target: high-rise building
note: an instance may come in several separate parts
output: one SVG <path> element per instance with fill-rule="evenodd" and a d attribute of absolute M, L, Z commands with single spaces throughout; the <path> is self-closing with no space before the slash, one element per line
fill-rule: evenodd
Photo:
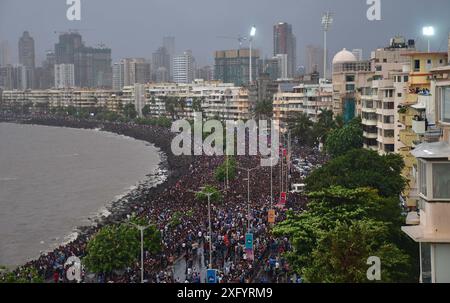
<path fill-rule="evenodd" d="M 276 61 L 277 59 L 278 75 L 278 79 L 287 79 L 288 77 L 288 62 L 287 55 L 285 54 L 277 54 L 275 57 Z"/>
<path fill-rule="evenodd" d="M 175 37 L 169 36 L 165 36 L 167 37 L 163 37 L 163 47 L 166 48 L 167 51 L 170 56 L 175 56 Z"/>
<path fill-rule="evenodd" d="M 19 40 L 18 45 L 19 57 L 19 63 L 24 69 L 23 73 L 25 73 L 27 78 L 26 81 L 26 88 L 34 88 L 34 80 L 35 58 L 35 48 L 34 39 L 30 35 L 28 31 L 25 31 L 22 36 Z"/>
<path fill-rule="evenodd" d="M 152 55 L 152 65 L 154 73 L 152 77 L 154 81 L 161 82 L 167 82 L 170 80 L 171 60 L 170 56 L 166 48 L 164 47 L 159 47 Z"/>
<path fill-rule="evenodd" d="M 0 67 L 0 87 L 6 90 L 25 90 L 31 88 L 28 82 L 29 78 L 29 72 L 28 74 L 29 69 L 22 65 L 8 65 L 4 67 Z"/>
<path fill-rule="evenodd" d="M 275 56 L 278 54 L 286 54 L 288 63 L 288 77 L 292 78 L 295 76 L 296 66 L 296 38 L 292 30 L 292 25 L 284 22 L 277 23 L 273 27 L 273 55 Z"/>
<path fill-rule="evenodd" d="M 384 48 L 380 48 L 372 52 L 370 61 L 373 75 L 368 82 L 368 87 L 362 89 L 363 94 L 361 95 L 362 121 L 364 133 L 364 147 L 378 151 L 381 154 L 390 153 L 395 151 L 395 128 L 397 124 L 396 115 L 398 111 L 398 106 L 395 99 L 404 94 L 404 86 L 399 84 L 404 82 L 393 77 L 399 75 L 403 72 L 403 65 L 410 61 L 404 55 L 415 50 L 414 44 L 411 39 L 409 44 L 403 37 L 397 37 L 391 40 L 391 44 Z"/>
<path fill-rule="evenodd" d="M 91 47 L 86 47 L 83 42 L 80 34 L 76 32 L 69 32 L 67 33 L 62 33 L 59 37 L 59 42 L 55 46 L 56 64 L 74 64 L 75 72 L 75 85 L 79 87 L 97 87 L 108 88 L 112 86 L 111 49 L 101 46 L 97 48 Z"/>
<path fill-rule="evenodd" d="M 56 64 L 54 65 L 55 85 L 54 83 L 55 88 L 61 89 L 66 88 L 71 88 L 75 86 L 75 77 L 74 64 Z"/>
<path fill-rule="evenodd" d="M 316 72 L 323 73 L 323 49 L 321 46 L 309 45 L 307 47 L 306 45 L 305 58 L 305 64 L 306 64 L 305 68 L 305 72 L 309 74 Z"/>
<path fill-rule="evenodd" d="M 43 70 L 41 75 L 40 76 L 40 88 L 43 89 L 48 89 L 53 87 L 54 85 L 54 68 L 56 60 L 55 52 L 51 51 L 47 51 L 46 55 L 46 59 L 43 61 L 42 68 Z"/>
<path fill-rule="evenodd" d="M 258 72 L 258 76 L 265 75 L 261 78 L 265 78 L 267 76 L 273 81 L 277 80 L 278 79 L 280 74 L 279 71 L 279 60 L 275 57 L 271 57 L 273 58 L 269 58 L 261 59 L 259 60 L 258 65 L 259 70 Z"/>
<path fill-rule="evenodd" d="M 113 74 L 112 79 L 112 87 L 114 91 L 119 91 L 123 88 L 124 84 L 124 78 L 123 80 L 124 75 L 123 64 L 120 62 L 116 63 L 114 63 L 112 69 Z"/>
<path fill-rule="evenodd" d="M 205 81 L 212 81 L 213 79 L 213 70 L 211 66 L 208 65 L 200 68 L 197 68 L 195 72 L 195 79 L 202 79 Z"/>
<path fill-rule="evenodd" d="M 13 79 L 13 66 L 11 65 L 7 65 L 5 66 L 0 66 L 0 89 L 7 90 L 11 90 L 14 88 Z"/>
<path fill-rule="evenodd" d="M 165 36 L 167 37 L 163 37 L 163 47 L 166 49 L 169 56 L 169 64 L 168 69 L 170 74 L 169 76 L 171 81 L 173 81 L 173 76 L 171 73 L 173 69 L 173 60 L 175 56 L 176 51 L 175 48 L 175 37 L 171 36 Z"/>
<path fill-rule="evenodd" d="M 110 88 L 112 84 L 111 49 L 103 47 L 96 48 L 83 46 L 75 51 L 75 58 L 74 62 L 75 70 L 75 83 L 77 87 L 100 88 Z"/>
<path fill-rule="evenodd" d="M 2 41 L 0 41 L 0 67 L 3 66 L 10 64 L 9 53 L 10 55 L 8 41 L 4 40 Z"/>
<path fill-rule="evenodd" d="M 172 73 L 173 77 L 173 81 L 176 83 L 191 83 L 194 79 L 194 67 L 195 61 L 190 50 L 188 50 L 181 55 L 175 56 L 173 60 L 173 69 Z"/>
<path fill-rule="evenodd" d="M 361 49 L 353 49 L 352 52 L 355 56 L 358 61 L 362 61 L 363 59 L 363 50 Z"/>
<path fill-rule="evenodd" d="M 18 46 L 19 54 L 19 64 L 20 64 L 28 68 L 33 69 L 35 68 L 35 47 L 34 40 L 30 35 L 28 31 L 25 31 L 22 36 L 19 40 Z"/>
<path fill-rule="evenodd" d="M 223 81 L 225 83 L 233 83 L 237 86 L 241 86 L 249 83 L 249 65 L 250 55 L 249 49 L 238 49 L 234 50 L 230 50 L 216 51 L 215 54 L 214 79 Z M 252 71 L 253 79 L 256 79 L 256 72 L 258 69 L 257 63 L 259 60 L 259 50 L 253 48 L 252 53 Z"/>
<path fill-rule="evenodd" d="M 75 51 L 83 47 L 84 45 L 82 41 L 82 38 L 80 34 L 76 32 L 70 32 L 66 33 L 62 33 L 59 37 L 59 43 L 55 44 L 55 48 L 56 64 L 74 64 L 75 60 Z"/>
<path fill-rule="evenodd" d="M 151 78 L 151 65 L 146 59 L 142 58 L 123 58 L 119 63 L 115 63 L 113 67 L 113 89 L 117 91 L 120 90 L 125 86 L 131 86 L 137 83 L 144 84 L 150 82 Z"/>
<path fill-rule="evenodd" d="M 448 62 L 450 65 L 450 35 L 449 33 L 448 40 Z"/>

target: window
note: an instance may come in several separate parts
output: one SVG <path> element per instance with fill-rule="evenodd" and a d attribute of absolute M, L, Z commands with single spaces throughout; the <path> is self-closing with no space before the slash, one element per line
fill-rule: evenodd
<path fill-rule="evenodd" d="M 441 90 L 441 109 L 442 113 L 441 114 L 441 118 L 442 122 L 449 123 L 450 123 L 450 87 L 443 87 Z"/>
<path fill-rule="evenodd" d="M 391 153 L 395 151 L 395 146 L 392 144 L 386 144 L 384 150 L 386 151 L 384 152 Z"/>
<path fill-rule="evenodd" d="M 450 199 L 450 163 L 433 163 L 433 199 Z"/>
<path fill-rule="evenodd" d="M 384 132 L 384 136 L 386 137 L 393 138 L 394 136 L 394 130 L 385 130 Z"/>
<path fill-rule="evenodd" d="M 387 59 L 385 57 L 383 60 L 383 63 L 387 63 Z"/>
<path fill-rule="evenodd" d="M 355 85 L 353 84 L 347 84 L 346 87 L 346 91 L 354 91 L 355 89 Z"/>
<path fill-rule="evenodd" d="M 401 98 L 402 97 L 402 93 L 397 93 L 397 97 Z"/>
<path fill-rule="evenodd" d="M 376 66 L 376 71 L 382 71 L 382 66 Z"/>
<path fill-rule="evenodd" d="M 347 75 L 346 78 L 346 82 L 354 82 L 355 80 L 355 75 Z"/>
<path fill-rule="evenodd" d="M 404 76 L 404 82 L 408 82 L 409 80 L 409 76 Z"/>
<path fill-rule="evenodd" d="M 394 116 L 383 116 L 383 123 L 387 124 L 391 124 L 394 123 Z"/>
<path fill-rule="evenodd" d="M 431 247 L 430 243 L 422 242 L 419 243 L 420 247 L 421 267 L 421 282 L 424 283 L 431 283 L 432 281 L 431 268 Z"/>
<path fill-rule="evenodd" d="M 424 161 L 420 161 L 420 159 L 418 164 L 419 178 L 419 189 L 420 193 L 426 197 L 427 195 L 427 175 L 426 164 Z"/>
<path fill-rule="evenodd" d="M 414 70 L 416 71 L 420 71 L 420 60 L 414 60 Z"/>

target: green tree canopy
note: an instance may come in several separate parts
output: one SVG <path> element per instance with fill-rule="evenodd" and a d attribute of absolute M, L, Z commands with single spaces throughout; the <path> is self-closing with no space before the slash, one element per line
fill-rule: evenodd
<path fill-rule="evenodd" d="M 222 182 L 226 180 L 227 174 L 227 165 L 228 167 L 228 176 L 229 180 L 233 180 L 235 178 L 236 174 L 236 160 L 232 157 L 227 157 L 222 164 L 217 167 L 214 173 L 215 177 L 217 181 Z"/>
<path fill-rule="evenodd" d="M 142 109 L 142 114 L 145 118 L 146 117 L 150 116 L 151 112 L 151 109 L 149 104 L 146 104 Z"/>
<path fill-rule="evenodd" d="M 214 186 L 210 185 L 205 185 L 202 191 L 197 193 L 196 192 L 195 198 L 203 201 L 207 201 L 208 197 L 207 193 L 208 194 L 211 193 L 211 202 L 218 202 L 222 200 L 222 195 L 218 189 Z"/>
<path fill-rule="evenodd" d="M 44 277 L 40 276 L 35 268 L 31 267 L 23 268 L 19 268 L 15 271 L 11 271 L 4 267 L 0 265 L 0 283 L 44 283 Z"/>
<path fill-rule="evenodd" d="M 363 132 L 361 123 L 359 119 L 355 119 L 350 122 L 342 128 L 337 128 L 330 131 L 326 138 L 325 143 L 325 149 L 331 157 L 336 157 L 344 154 L 348 151 L 354 149 L 363 148 Z"/>
<path fill-rule="evenodd" d="M 312 251 L 311 264 L 304 269 L 304 278 L 310 282 L 353 283 L 359 283 L 370 282 L 367 278 L 367 272 L 369 265 L 366 264 L 368 257 L 375 256 L 381 259 L 381 282 L 400 282 L 410 281 L 408 273 L 410 270 L 410 257 L 395 245 L 389 242 L 389 231 L 387 223 L 365 219 L 360 221 L 356 221 L 352 223 L 337 223 L 333 230 L 325 231 L 318 232 L 317 246 Z"/>
<path fill-rule="evenodd" d="M 120 270 L 132 265 L 138 258 L 140 251 L 140 233 L 135 227 L 125 223 L 118 225 L 108 225 L 104 227 L 88 242 L 86 250 L 87 254 L 83 261 L 84 265 L 91 271 L 97 273 L 110 273 L 115 270 Z M 144 231 L 144 249 L 152 253 L 156 253 L 160 251 L 161 247 L 161 236 L 159 231 L 155 226 L 151 226 Z M 132 219 L 135 224 L 146 226 L 148 224 L 143 220 Z"/>
<path fill-rule="evenodd" d="M 304 144 L 311 145 L 315 139 L 312 133 L 312 128 L 314 124 L 313 123 L 306 113 L 299 113 L 288 119 L 288 126 L 291 131 L 292 135 L 298 138 L 300 143 Z"/>
<path fill-rule="evenodd" d="M 273 113 L 273 104 L 272 100 L 263 100 L 261 101 L 256 103 L 256 105 L 254 109 L 253 108 L 253 113 L 256 119 L 256 120 L 267 119 L 272 117 Z"/>
<path fill-rule="evenodd" d="M 289 236 L 294 249 L 286 253 L 287 258 L 295 271 L 302 275 L 307 282 L 367 282 L 366 273 L 369 267 L 366 263 L 369 256 L 377 256 L 381 258 L 382 266 L 382 282 L 411 281 L 415 279 L 412 263 L 407 253 L 399 247 L 399 237 L 403 237 L 400 228 L 401 209 L 396 199 L 381 197 L 375 189 L 365 188 L 347 189 L 339 186 L 335 186 L 315 192 L 309 194 L 310 200 L 307 211 L 299 214 L 289 213 L 287 219 L 276 226 L 273 233 L 278 236 Z"/>
<path fill-rule="evenodd" d="M 335 185 L 344 186 L 348 188 L 369 187 L 377 189 L 382 196 L 393 196 L 397 197 L 403 190 L 406 184 L 404 177 L 401 174 L 404 164 L 401 156 L 394 154 L 385 155 L 381 156 L 374 151 L 363 149 L 352 150 L 341 156 L 331 160 L 319 169 L 315 170 L 305 180 L 306 186 L 306 190 L 310 192 L 320 190 Z"/>
<path fill-rule="evenodd" d="M 135 105 L 131 103 L 127 103 L 123 108 L 123 113 L 126 119 L 132 119 L 136 118 L 137 114 L 135 107 Z"/>

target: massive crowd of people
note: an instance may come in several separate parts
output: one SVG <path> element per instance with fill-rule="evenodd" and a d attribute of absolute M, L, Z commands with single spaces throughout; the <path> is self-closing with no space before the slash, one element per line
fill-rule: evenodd
<path fill-rule="evenodd" d="M 65 262 L 70 256 L 85 257 L 87 243 L 102 225 L 121 220 L 131 213 L 156 225 L 162 236 L 162 252 L 155 255 L 145 252 L 144 261 L 144 279 L 151 283 L 192 282 L 202 282 L 201 269 L 209 266 L 210 253 L 212 256 L 211 268 L 218 269 L 218 282 L 288 282 L 290 273 L 288 262 L 283 258 L 283 253 L 291 248 L 288 238 L 276 238 L 270 233 L 271 225 L 268 221 L 268 209 L 276 208 L 276 222 L 285 219 L 286 209 L 302 210 L 306 208 L 306 198 L 300 194 L 289 194 L 285 207 L 276 207 L 280 196 L 280 174 L 279 165 L 273 169 L 272 179 L 270 167 L 261 167 L 250 173 L 250 215 L 248 212 L 246 171 L 238 170 L 234 180 L 230 180 L 228 187 L 214 178 L 214 169 L 225 161 L 223 156 L 188 156 L 176 157 L 170 154 L 170 130 L 156 126 L 149 126 L 121 123 L 101 123 L 102 129 L 148 141 L 154 143 L 166 152 L 170 173 L 169 179 L 156 189 L 141 185 L 128 199 L 128 208 L 123 214 L 115 214 L 100 225 L 85 229 L 77 239 L 48 253 L 18 269 L 33 267 L 48 281 L 67 282 Z M 138 258 L 135 264 L 128 268 L 103 275 L 94 275 L 84 271 L 82 276 L 84 282 L 140 282 L 140 264 Z M 212 251 L 209 246 L 208 219 L 208 211 L 206 202 L 195 198 L 194 192 L 206 184 L 213 185 L 221 191 L 222 199 L 211 203 L 212 238 Z M 78 127 L 93 128 L 99 126 L 98 122 L 48 118 L 32 122 L 34 123 Z M 294 146 L 293 154 L 312 163 L 322 163 L 325 159 L 316 149 Z M 253 168 L 260 164 L 259 156 L 237 156 L 236 160 L 239 167 Z M 249 255 L 245 249 L 245 235 L 248 231 L 254 234 L 253 256 Z M 186 269 L 183 281 L 174 275 L 174 270 L 183 257 Z M 172 219 L 176 213 L 179 221 L 174 226 Z M 291 181 L 299 178 L 293 170 Z M 271 194 L 271 181 L 273 190 Z"/>

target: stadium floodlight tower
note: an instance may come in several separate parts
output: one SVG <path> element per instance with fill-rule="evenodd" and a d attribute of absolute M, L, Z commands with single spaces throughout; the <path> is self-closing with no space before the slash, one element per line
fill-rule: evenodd
<path fill-rule="evenodd" d="M 324 50 L 323 61 L 324 59 L 323 66 L 324 70 L 323 71 L 323 78 L 326 79 L 327 73 L 327 33 L 329 30 L 333 22 L 333 15 L 331 12 L 327 12 L 322 15 L 322 27 L 324 34 Z"/>
<path fill-rule="evenodd" d="M 431 37 L 435 35 L 435 30 L 433 26 L 426 26 L 422 28 L 423 35 L 427 37 L 428 47 L 428 52 L 431 52 L 430 40 L 430 36 Z"/>
<path fill-rule="evenodd" d="M 252 77 L 252 41 L 256 34 L 256 27 L 254 26 L 252 26 L 250 31 L 249 42 L 249 85 L 251 85 L 253 80 Z"/>

